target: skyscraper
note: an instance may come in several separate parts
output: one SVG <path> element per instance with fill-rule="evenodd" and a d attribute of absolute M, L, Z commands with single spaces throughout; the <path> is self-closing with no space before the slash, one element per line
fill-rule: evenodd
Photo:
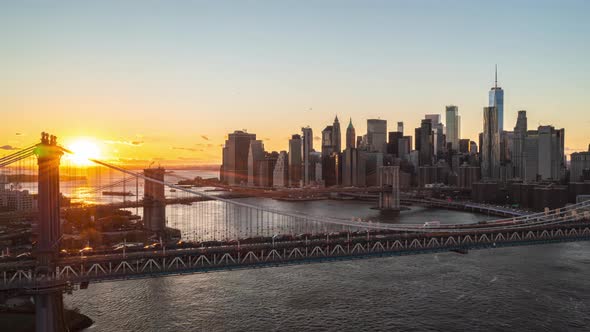
<path fill-rule="evenodd" d="M 444 152 L 445 145 L 444 126 L 441 122 L 441 114 L 426 114 L 425 119 L 431 120 L 431 127 L 433 131 L 433 150 L 436 156 Z"/>
<path fill-rule="evenodd" d="M 313 135 L 312 128 L 308 127 L 302 128 L 302 163 L 303 169 L 302 173 L 303 177 L 303 185 L 309 185 L 311 181 L 315 180 L 311 178 L 312 171 L 311 168 L 316 166 L 311 164 L 311 153 L 313 150 Z"/>
<path fill-rule="evenodd" d="M 301 136 L 295 133 L 289 141 L 288 165 L 289 167 L 289 186 L 299 186 L 301 181 L 302 161 L 302 143 Z"/>
<path fill-rule="evenodd" d="M 433 126 L 441 122 L 441 115 L 439 114 L 426 114 L 425 117 L 425 119 L 430 119 Z"/>
<path fill-rule="evenodd" d="M 288 176 L 289 172 L 288 163 L 288 155 L 286 151 L 280 151 L 278 158 L 274 167 L 273 174 L 273 187 L 284 187 L 288 186 Z"/>
<path fill-rule="evenodd" d="M 432 119 L 423 119 L 421 122 L 421 126 L 419 130 L 419 136 L 420 134 L 419 143 L 419 147 L 417 148 L 419 151 L 419 166 L 426 166 L 433 165 L 434 143 L 434 139 L 432 127 Z"/>
<path fill-rule="evenodd" d="M 248 178 L 248 157 L 250 141 L 256 139 L 256 135 L 247 133 L 243 131 L 237 131 L 229 134 L 223 149 L 223 160 L 222 165 L 223 177 L 223 181 L 228 184 L 233 185 L 247 182 Z"/>
<path fill-rule="evenodd" d="M 334 139 L 333 130 L 333 126 L 327 126 L 323 131 L 322 129 L 321 143 L 321 147 L 322 157 L 325 157 L 331 155 L 334 150 L 333 137 Z"/>
<path fill-rule="evenodd" d="M 528 181 L 547 180 L 559 180 L 563 174 L 565 168 L 564 141 L 565 129 L 556 129 L 552 126 L 539 126 L 537 130 L 528 130 L 525 139 L 523 156 L 524 168 L 524 174 L 522 178 Z"/>
<path fill-rule="evenodd" d="M 367 145 L 370 152 L 377 152 L 386 153 L 387 128 L 387 121 L 379 119 L 367 119 Z"/>
<path fill-rule="evenodd" d="M 460 129 L 460 117 L 458 113 L 458 106 L 451 105 L 446 107 L 446 141 L 451 144 L 452 150 L 459 151 Z"/>
<path fill-rule="evenodd" d="M 583 181 L 585 173 L 590 173 L 590 144 L 588 147 L 588 151 L 584 152 L 571 153 L 570 176 L 570 182 L 574 182 Z"/>
<path fill-rule="evenodd" d="M 258 162 L 265 159 L 264 146 L 262 140 L 251 140 L 250 143 L 248 155 L 248 186 L 259 186 L 260 184 L 258 170 L 259 172 Z"/>
<path fill-rule="evenodd" d="M 539 165 L 538 172 L 542 179 L 559 180 L 565 167 L 564 148 L 564 143 L 565 129 L 556 129 L 552 126 L 538 126 L 539 140 L 539 155 L 538 163 Z"/>
<path fill-rule="evenodd" d="M 346 135 L 346 149 L 353 148 L 357 147 L 356 146 L 355 142 L 356 140 L 356 136 L 355 129 L 352 123 L 352 121 L 350 118 L 349 124 L 347 128 Z"/>
<path fill-rule="evenodd" d="M 496 107 L 484 107 L 483 121 L 484 125 L 483 130 L 481 151 L 481 158 L 482 178 L 488 178 L 497 179 L 499 178 L 500 156 L 500 135 L 497 127 L 498 125 L 497 116 L 498 118 L 498 112 Z"/>
<path fill-rule="evenodd" d="M 518 112 L 518 116 L 516 124 L 514 128 L 513 145 L 512 150 L 512 154 L 511 158 L 514 168 L 514 176 L 518 178 L 524 178 L 525 171 L 524 154 L 524 146 L 528 128 L 527 127 L 527 118 L 525 109 Z"/>
<path fill-rule="evenodd" d="M 275 151 L 272 152 L 265 154 L 265 158 L 258 162 L 259 172 L 259 181 L 261 187 L 273 187 L 274 172 L 275 166 L 280 155 Z"/>
<path fill-rule="evenodd" d="M 399 139 L 403 138 L 403 133 L 402 133 L 398 131 L 394 132 L 389 132 L 388 134 L 387 153 L 399 157 Z"/>
<path fill-rule="evenodd" d="M 410 136 L 403 136 L 402 138 L 398 139 L 398 157 L 403 160 L 407 160 L 410 152 L 411 152 L 412 137 Z"/>
<path fill-rule="evenodd" d="M 495 76 L 495 84 L 489 92 L 489 107 L 497 107 L 497 132 L 503 132 L 504 110 L 504 94 L 502 88 L 498 87 L 497 80 L 497 67 L 496 65 Z"/>
<path fill-rule="evenodd" d="M 341 146 L 341 133 L 340 124 L 337 116 L 336 115 L 332 128 L 332 138 L 333 152 L 339 153 L 342 151 Z"/>
<path fill-rule="evenodd" d="M 348 147 L 343 151 L 342 164 L 342 185 L 346 187 L 347 186 L 357 186 L 357 180 L 358 172 L 357 168 L 358 164 L 358 150 L 353 147 Z"/>
<path fill-rule="evenodd" d="M 403 134 L 402 135 L 403 137 L 404 127 L 404 123 L 402 122 L 397 122 L 397 131 Z"/>

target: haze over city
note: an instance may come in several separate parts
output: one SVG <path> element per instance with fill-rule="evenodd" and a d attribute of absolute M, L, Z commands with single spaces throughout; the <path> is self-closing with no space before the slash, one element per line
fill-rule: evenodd
<path fill-rule="evenodd" d="M 587 1 L 556 2 L 552 1 L 495 2 L 492 16 L 489 3 L 465 1 L 373 1 L 368 3 L 351 1 L 297 2 L 167 2 L 6 2 L 0 12 L 2 49 L 0 97 L 0 146 L 6 150 L 28 143 L 39 132 L 51 127 L 67 146 L 84 139 L 98 146 L 102 158 L 144 164 L 155 161 L 165 164 L 220 164 L 221 147 L 228 133 L 241 128 L 258 134 L 269 150 L 285 150 L 289 136 L 308 124 L 318 132 L 337 115 L 345 123 L 351 117 L 358 133 L 366 131 L 366 118 L 388 119 L 390 130 L 398 120 L 410 128 L 417 127 L 424 113 L 444 113 L 445 105 L 457 105 L 462 118 L 462 136 L 476 141 L 482 129 L 482 107 L 487 105 L 487 92 L 493 85 L 495 63 L 499 69 L 499 84 L 505 91 L 505 127 L 512 130 L 518 110 L 525 109 L 531 123 L 566 128 L 566 153 L 586 150 L 586 133 L 590 83 L 588 79 L 590 46 L 586 41 L 590 30 L 585 18 L 590 8 Z"/>

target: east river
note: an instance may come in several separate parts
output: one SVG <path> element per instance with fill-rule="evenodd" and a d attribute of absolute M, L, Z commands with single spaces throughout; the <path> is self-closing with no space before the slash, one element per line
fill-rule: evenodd
<path fill-rule="evenodd" d="M 475 251 L 465 255 L 453 253 L 433 254 L 245 270 L 94 284 L 65 297 L 67 308 L 77 308 L 96 322 L 88 331 L 363 331 L 368 330 L 403 331 L 588 331 L 590 324 L 590 242 L 573 243 Z M 352 215 L 380 221 L 379 212 L 371 209 L 371 203 L 338 201 L 284 202 L 251 198 L 250 203 L 297 211 L 304 210 L 310 214 L 343 217 Z M 409 211 L 404 211 L 394 222 L 419 224 L 436 220 L 442 223 L 476 222 L 490 217 L 463 212 L 437 210 L 414 207 Z"/>

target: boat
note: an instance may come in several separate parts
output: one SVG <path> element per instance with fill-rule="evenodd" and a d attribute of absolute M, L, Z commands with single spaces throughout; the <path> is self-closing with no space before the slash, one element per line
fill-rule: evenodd
<path fill-rule="evenodd" d="M 170 192 L 176 192 L 176 189 L 170 189 Z"/>

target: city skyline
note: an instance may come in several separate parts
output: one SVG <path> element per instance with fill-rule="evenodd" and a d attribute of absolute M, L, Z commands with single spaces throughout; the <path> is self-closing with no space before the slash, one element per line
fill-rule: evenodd
<path fill-rule="evenodd" d="M 102 4 L 7 4 L 0 15 L 3 30 L 12 32 L 4 36 L 6 52 L 0 70 L 7 75 L 2 86 L 0 136 L 1 156 L 34 140 L 38 132 L 50 129 L 61 134 L 60 140 L 68 145 L 85 137 L 97 144 L 103 157 L 130 163 L 220 164 L 220 149 L 228 133 L 240 128 L 259 135 L 268 150 L 286 150 L 290 136 L 308 124 L 317 133 L 338 114 L 340 119 L 352 118 L 357 133 L 366 132 L 366 119 L 380 118 L 389 122 L 389 132 L 399 120 L 410 128 L 418 126 L 424 114 L 444 114 L 446 104 L 460 107 L 462 137 L 476 141 L 482 126 L 481 108 L 489 105 L 487 91 L 494 86 L 494 66 L 498 63 L 498 85 L 504 89 L 504 129 L 512 130 L 519 110 L 526 110 L 531 124 L 567 128 L 566 153 L 586 150 L 588 120 L 580 118 L 590 103 L 588 80 L 584 76 L 589 47 L 583 40 L 589 29 L 580 16 L 587 11 L 588 3 L 571 1 L 565 5 L 541 1 L 534 6 L 510 5 L 511 10 L 498 17 L 495 33 L 504 37 L 500 56 L 486 40 L 488 27 L 479 23 L 485 12 L 481 4 L 458 2 L 448 5 L 432 2 L 427 10 L 406 2 L 376 3 L 369 7 L 347 1 L 337 8 L 329 4 L 289 8 L 285 4 L 261 3 L 249 6 L 243 5 L 185 3 L 161 9 L 157 4 L 139 6 L 128 3 L 115 8 Z M 281 21 L 267 18 L 280 13 L 285 15 Z M 228 8 L 242 9 L 243 17 Z M 166 27 L 162 33 L 151 26 Z M 43 48 L 42 58 L 34 51 Z M 525 49 L 519 41 L 527 40 Z"/>
<path fill-rule="evenodd" d="M 289 1 L 285 0 L 53 1 L 27 0 L 0 3 L 0 331 L 182 331 L 556 331 L 589 330 L 590 268 L 587 258 L 590 248 L 590 85 L 589 0 L 363 0 Z"/>

